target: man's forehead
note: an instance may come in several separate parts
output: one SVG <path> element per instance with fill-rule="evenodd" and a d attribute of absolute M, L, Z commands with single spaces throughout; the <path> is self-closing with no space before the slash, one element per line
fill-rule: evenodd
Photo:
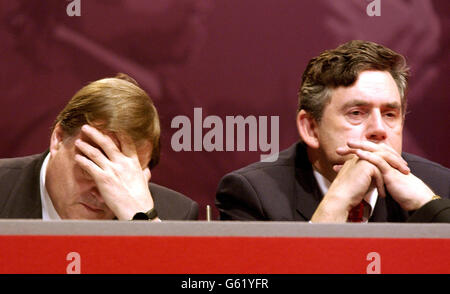
<path fill-rule="evenodd" d="M 355 104 L 379 104 L 392 106 L 396 107 L 401 105 L 401 100 L 399 91 L 397 85 L 389 72 L 379 71 L 364 71 L 360 73 L 356 82 L 350 86 L 346 87 L 338 87 L 332 90 L 332 93 L 330 103 L 334 102 L 342 105 Z"/>

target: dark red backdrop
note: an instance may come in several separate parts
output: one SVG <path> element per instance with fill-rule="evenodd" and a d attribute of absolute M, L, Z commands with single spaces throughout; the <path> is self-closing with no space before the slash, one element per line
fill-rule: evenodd
<path fill-rule="evenodd" d="M 122 71 L 132 75 L 151 95 L 160 113 L 163 128 L 161 164 L 153 171 L 153 180 L 188 195 L 201 205 L 200 219 L 205 217 L 204 208 L 208 203 L 214 207 L 215 189 L 220 178 L 227 172 L 259 160 L 259 152 L 174 152 L 169 142 L 174 131 L 169 126 L 175 115 L 186 115 L 193 118 L 193 107 L 202 107 L 204 116 L 215 115 L 224 118 L 228 115 L 280 116 L 280 148 L 284 149 L 296 141 L 298 137 L 294 121 L 297 101 L 296 94 L 301 75 L 308 60 L 322 51 L 351 39 L 364 39 L 381 43 L 406 55 L 413 72 L 408 98 L 409 105 L 404 134 L 404 150 L 423 156 L 449 167 L 450 140 L 448 135 L 450 104 L 447 95 L 449 90 L 448 73 L 450 67 L 449 48 L 449 22 L 450 2 L 446 0 L 425 1 L 417 0 L 381 1 L 381 16 L 368 17 L 366 10 L 369 0 L 322 0 L 310 1 L 288 0 L 162 0 L 143 1 L 131 0 L 91 1 L 81 0 L 81 16 L 68 17 L 66 7 L 71 1 L 54 0 L 46 1 L 31 0 L 13 1 L 0 0 L 0 130 L 1 136 L 0 157 L 22 156 L 46 150 L 53 119 L 76 91 L 88 82 Z"/>

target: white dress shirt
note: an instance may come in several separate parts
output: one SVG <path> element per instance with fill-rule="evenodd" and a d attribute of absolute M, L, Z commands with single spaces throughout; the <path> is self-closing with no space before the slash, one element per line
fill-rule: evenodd
<path fill-rule="evenodd" d="M 59 220 L 61 219 L 55 209 L 51 199 L 50 198 L 47 190 L 45 184 L 47 165 L 50 157 L 50 153 L 48 153 L 44 161 L 40 171 L 40 192 L 42 207 L 42 219 L 45 220 Z"/>

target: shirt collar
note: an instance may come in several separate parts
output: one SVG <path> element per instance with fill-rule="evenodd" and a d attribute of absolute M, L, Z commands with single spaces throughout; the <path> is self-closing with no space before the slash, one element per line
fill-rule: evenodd
<path fill-rule="evenodd" d="M 47 167 L 48 162 L 50 157 L 50 153 L 48 153 L 45 158 L 40 171 L 40 192 L 42 207 L 42 219 L 45 220 L 59 220 L 61 219 L 54 207 L 54 206 L 46 188 L 45 184 Z"/>

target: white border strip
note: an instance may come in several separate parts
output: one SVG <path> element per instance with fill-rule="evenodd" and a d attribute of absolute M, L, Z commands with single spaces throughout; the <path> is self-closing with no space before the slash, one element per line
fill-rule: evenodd
<path fill-rule="evenodd" d="M 167 221 L 160 223 L 153 223 L 141 221 L 79 221 L 71 220 L 53 221 L 31 220 L 0 220 L 0 235 L 67 235 L 98 236 L 239 236 L 262 237 L 342 237 L 365 238 L 437 238 L 450 239 L 450 224 L 403 224 L 391 223 L 347 224 L 312 224 L 300 222 L 267 222 L 205 221 Z"/>

